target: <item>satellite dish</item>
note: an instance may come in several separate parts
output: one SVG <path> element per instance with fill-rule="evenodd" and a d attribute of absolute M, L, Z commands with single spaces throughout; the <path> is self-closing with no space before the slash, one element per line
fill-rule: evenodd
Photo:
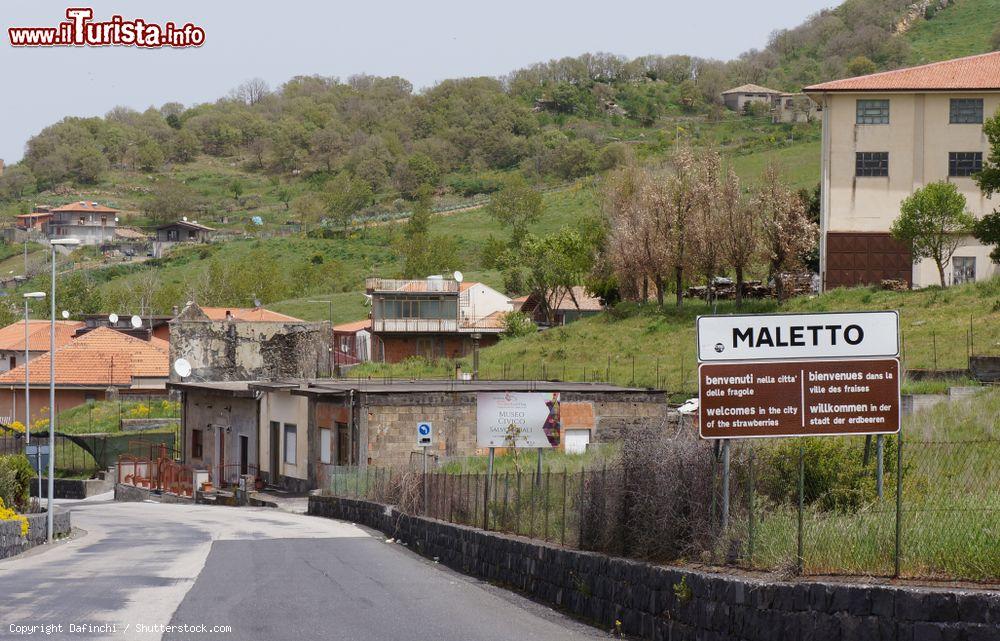
<path fill-rule="evenodd" d="M 180 358 L 174 361 L 173 368 L 176 374 L 183 378 L 189 376 L 192 370 L 191 364 L 185 358 Z"/>
<path fill-rule="evenodd" d="M 70 316 L 70 314 L 68 310 L 63 310 L 61 313 L 63 319 L 68 319 Z"/>
<path fill-rule="evenodd" d="M 459 271 L 455 271 L 453 275 L 455 281 L 459 283 L 463 282 L 464 278 L 463 274 Z"/>
<path fill-rule="evenodd" d="M 108 318 L 109 322 L 112 324 L 117 324 L 117 323 L 119 319 L 118 315 L 115 313 L 111 313 Z"/>
<path fill-rule="evenodd" d="M 138 329 L 142 327 L 142 321 L 141 317 L 137 315 L 133 315 L 130 320 L 131 324 L 133 328 Z"/>
<path fill-rule="evenodd" d="M 255 308 L 260 308 L 261 306 L 261 302 L 259 299 L 255 298 L 254 297 L 253 303 Z"/>
<path fill-rule="evenodd" d="M 187 220 L 188 220 L 186 216 L 183 216 L 182 219 L 183 222 L 187 222 Z"/>

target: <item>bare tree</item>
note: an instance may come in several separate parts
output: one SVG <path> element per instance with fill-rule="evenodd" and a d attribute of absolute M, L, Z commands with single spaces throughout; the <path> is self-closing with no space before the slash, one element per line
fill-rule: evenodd
<path fill-rule="evenodd" d="M 269 85 L 262 79 L 258 77 L 247 80 L 234 89 L 231 94 L 234 99 L 239 100 L 250 106 L 257 104 L 270 93 Z"/>
<path fill-rule="evenodd" d="M 703 157 L 703 187 L 692 216 L 689 246 L 690 264 L 703 279 L 711 292 L 713 278 L 720 272 L 723 261 L 722 247 L 719 241 L 719 235 L 723 222 L 723 210 L 724 186 L 727 176 L 721 173 L 721 158 L 717 152 L 709 151 Z"/>
<path fill-rule="evenodd" d="M 719 186 L 715 201 L 717 205 L 720 218 L 716 236 L 722 260 L 726 266 L 733 269 L 736 283 L 736 307 L 742 306 L 744 277 L 758 252 L 760 233 L 760 220 L 754 213 L 750 204 L 750 197 L 742 187 L 740 179 L 733 169 L 729 168 Z"/>
<path fill-rule="evenodd" d="M 783 298 L 783 287 L 779 274 L 782 270 L 801 264 L 801 258 L 815 247 L 818 237 L 818 226 L 808 219 L 803 201 L 799 195 L 782 182 L 777 165 L 771 164 L 764 170 L 761 183 L 754 197 L 754 207 L 761 219 L 762 248 L 763 258 L 768 262 L 769 278 L 774 278 L 779 301 Z"/>

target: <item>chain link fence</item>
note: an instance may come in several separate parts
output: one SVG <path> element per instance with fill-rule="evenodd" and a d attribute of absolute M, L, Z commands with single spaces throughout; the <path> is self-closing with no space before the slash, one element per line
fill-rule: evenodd
<path fill-rule="evenodd" d="M 685 438 L 673 439 L 642 431 L 627 435 L 619 453 L 610 464 L 583 470 L 510 468 L 492 473 L 422 473 L 406 469 L 340 468 L 330 477 L 329 493 L 396 505 L 407 512 L 588 550 L 658 562 L 725 566 L 795 575 L 853 575 L 1000 582 L 1000 439 L 936 440 L 854 437 L 766 440 L 734 442 L 728 447 Z"/>

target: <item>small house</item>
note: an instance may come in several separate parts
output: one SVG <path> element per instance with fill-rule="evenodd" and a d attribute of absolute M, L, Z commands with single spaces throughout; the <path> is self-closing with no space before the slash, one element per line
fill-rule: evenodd
<path fill-rule="evenodd" d="M 782 92 L 753 84 L 746 84 L 722 92 L 723 102 L 728 108 L 739 113 L 745 113 L 750 105 L 757 104 L 762 104 L 769 108 L 773 107 L 780 96 Z"/>

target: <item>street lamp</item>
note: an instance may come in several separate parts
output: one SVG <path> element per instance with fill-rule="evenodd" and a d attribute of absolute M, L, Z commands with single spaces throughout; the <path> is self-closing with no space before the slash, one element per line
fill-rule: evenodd
<path fill-rule="evenodd" d="M 50 375 L 49 440 L 50 451 L 48 462 L 47 531 L 47 539 L 49 543 L 53 543 L 54 525 L 54 506 L 53 502 L 54 488 L 54 464 L 55 452 L 54 443 L 56 418 L 55 395 L 55 351 L 56 293 L 56 247 L 61 246 L 73 247 L 80 244 L 80 240 L 75 238 L 54 238 L 50 240 L 51 254 L 50 325 Z"/>
<path fill-rule="evenodd" d="M 26 446 L 30 444 L 31 415 L 30 400 L 30 367 L 29 362 L 30 357 L 29 348 L 29 300 L 39 300 L 45 297 L 45 292 L 29 292 L 23 294 L 25 315 L 25 429 Z M 36 473 L 38 477 L 38 500 L 41 501 L 42 480 L 41 467 L 41 452 L 40 447 L 36 445 Z M 50 451 L 53 449 L 50 442 Z"/>

